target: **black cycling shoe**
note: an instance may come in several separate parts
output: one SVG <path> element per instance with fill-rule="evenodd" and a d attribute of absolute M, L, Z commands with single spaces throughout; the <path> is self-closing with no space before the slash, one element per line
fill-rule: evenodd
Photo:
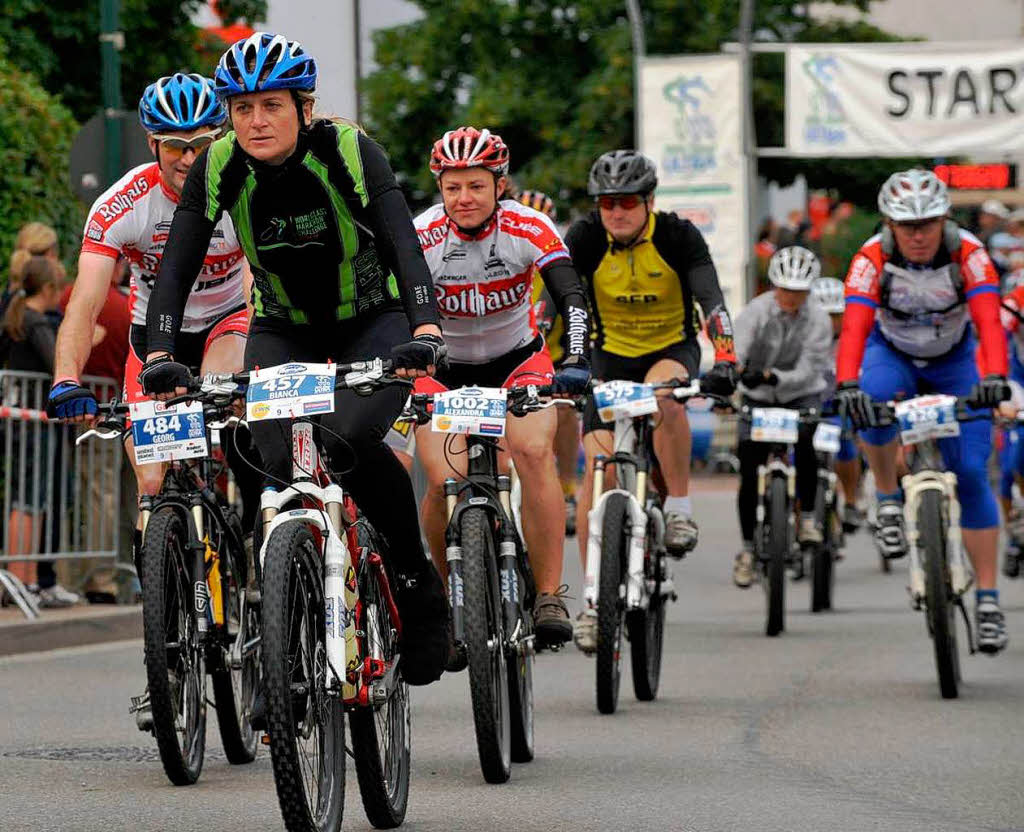
<path fill-rule="evenodd" d="M 439 679 L 448 664 L 451 643 L 449 624 L 450 616 L 447 595 L 439 575 L 432 565 L 426 565 L 418 574 L 397 577 L 397 603 L 402 626 L 400 670 L 405 680 L 409 685 L 426 685 Z"/>

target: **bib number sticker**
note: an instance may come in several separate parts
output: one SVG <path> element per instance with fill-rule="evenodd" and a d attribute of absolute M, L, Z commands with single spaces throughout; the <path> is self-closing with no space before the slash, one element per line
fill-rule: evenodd
<path fill-rule="evenodd" d="M 929 439 L 935 439 L 958 436 L 960 432 L 960 426 L 956 418 L 956 397 L 945 395 L 931 395 L 911 399 L 897 404 L 894 409 L 903 445 L 911 445 Z"/>
<path fill-rule="evenodd" d="M 753 408 L 751 412 L 751 440 L 757 442 L 791 444 L 796 442 L 798 438 L 799 412 L 783 408 Z"/>
<path fill-rule="evenodd" d="M 840 451 L 841 437 L 841 429 L 838 425 L 834 425 L 826 422 L 822 422 L 818 424 L 813 437 L 813 446 L 816 451 L 831 454 L 836 454 Z"/>
<path fill-rule="evenodd" d="M 631 418 L 651 414 L 657 412 L 658 405 L 653 386 L 651 385 L 625 381 L 610 381 L 597 386 L 593 392 L 595 405 L 601 420 L 607 422 L 620 418 Z"/>
<path fill-rule="evenodd" d="M 132 433 L 137 464 L 145 464 L 204 457 L 208 455 L 208 444 L 202 404 L 198 402 L 183 403 L 168 407 L 157 401 L 144 401 L 130 404 L 129 411 L 132 422 Z"/>
<path fill-rule="evenodd" d="M 507 390 L 496 388 L 485 388 L 468 387 L 436 394 L 433 401 L 432 431 L 444 433 L 459 433 L 498 437 L 504 435 L 506 422 Z"/>
<path fill-rule="evenodd" d="M 255 371 L 251 374 L 247 395 L 247 418 L 249 422 L 273 419 L 283 419 L 330 413 L 334 411 L 335 397 L 336 364 L 300 363 L 295 362 Z"/>

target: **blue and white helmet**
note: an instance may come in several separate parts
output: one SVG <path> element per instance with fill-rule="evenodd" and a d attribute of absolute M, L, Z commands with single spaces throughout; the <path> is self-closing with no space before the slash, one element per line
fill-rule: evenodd
<path fill-rule="evenodd" d="M 219 127 L 227 120 L 227 110 L 215 93 L 213 80 L 195 73 L 177 73 L 170 76 L 161 77 L 145 89 L 139 104 L 139 116 L 142 126 L 149 132 L 176 131 L 190 131 L 204 126 Z"/>
<path fill-rule="evenodd" d="M 222 55 L 215 73 L 216 92 L 222 99 L 241 94 L 284 89 L 311 92 L 316 88 L 318 70 L 315 59 L 304 51 L 300 43 L 287 40 L 284 36 L 261 32 L 256 32 L 246 39 L 237 41 Z"/>

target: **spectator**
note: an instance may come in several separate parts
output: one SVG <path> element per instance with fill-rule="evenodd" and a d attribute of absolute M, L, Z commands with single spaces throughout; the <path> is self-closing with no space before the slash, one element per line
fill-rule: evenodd
<path fill-rule="evenodd" d="M 756 294 L 760 294 L 768 288 L 767 273 L 769 261 L 776 250 L 775 239 L 778 234 L 778 226 L 773 218 L 767 217 L 759 230 L 754 250 L 757 262 L 757 270 L 758 282 Z"/>
<path fill-rule="evenodd" d="M 1009 211 L 1002 203 L 994 199 L 990 199 L 983 202 L 978 211 L 976 236 L 987 246 L 991 236 L 1000 230 L 1009 216 Z"/>
<path fill-rule="evenodd" d="M 780 249 L 796 245 L 798 245 L 798 238 L 805 223 L 804 212 L 798 209 L 793 209 L 787 216 L 787 223 L 779 229 L 776 241 L 776 247 Z"/>
<path fill-rule="evenodd" d="M 1008 215 L 1004 229 L 994 232 L 989 238 L 987 247 L 1001 277 L 1006 277 L 1024 267 L 1024 209 L 1018 209 Z"/>
<path fill-rule="evenodd" d="M 20 463 L 13 467 L 15 478 L 9 485 L 13 507 L 8 528 L 8 554 L 33 554 L 40 551 L 40 532 L 46 518 L 55 529 L 59 523 L 59 510 L 54 510 L 45 518 L 47 498 L 52 498 L 51 506 L 61 506 L 61 435 L 57 426 L 44 426 L 40 429 L 35 426 L 24 425 L 14 436 L 13 451 Z M 11 341 L 9 367 L 13 370 L 52 374 L 57 331 L 48 313 L 58 310 L 62 275 L 58 261 L 45 255 L 35 255 L 26 263 L 22 276 L 21 288 L 14 292 L 3 318 L 3 330 Z M 14 571 L 37 594 L 42 607 L 68 606 L 78 602 L 79 596 L 67 590 L 57 582 L 52 561 L 16 564 Z"/>
<path fill-rule="evenodd" d="M 63 281 L 66 274 L 65 268 L 59 257 L 59 246 L 56 232 L 52 227 L 40 222 L 30 222 L 21 227 L 15 239 L 15 247 L 11 257 L 8 282 L 0 298 L 0 317 L 2 317 L 14 293 L 21 288 L 24 268 L 31 257 L 40 256 L 47 258 L 55 264 L 58 271 L 59 280 Z"/>

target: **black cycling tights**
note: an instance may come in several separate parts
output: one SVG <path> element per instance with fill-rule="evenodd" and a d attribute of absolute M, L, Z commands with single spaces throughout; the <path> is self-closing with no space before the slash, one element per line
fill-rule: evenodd
<path fill-rule="evenodd" d="M 738 510 L 743 541 L 753 541 L 756 523 L 757 489 L 757 468 L 766 462 L 771 446 L 767 443 L 740 441 L 738 448 L 741 479 L 738 497 Z M 817 460 L 813 445 L 813 429 L 801 425 L 798 442 L 795 447 L 796 489 L 803 513 L 814 510 L 817 485 Z"/>
<path fill-rule="evenodd" d="M 406 387 L 392 386 L 365 396 L 347 390 L 337 392 L 335 412 L 320 417 L 321 444 L 330 466 L 377 531 L 387 539 L 394 564 L 401 572 L 418 572 L 425 563 L 414 494 L 409 476 L 382 439 L 401 410 L 408 394 Z M 393 346 L 409 340 L 411 334 L 404 312 L 389 310 L 363 321 L 347 321 L 325 326 L 283 326 L 255 319 L 249 334 L 245 355 L 245 369 L 274 366 L 291 361 L 325 362 L 329 359 L 339 363 L 389 356 Z M 266 485 L 281 488 L 292 479 L 290 423 L 282 419 L 250 423 L 253 439 L 263 459 Z"/>

